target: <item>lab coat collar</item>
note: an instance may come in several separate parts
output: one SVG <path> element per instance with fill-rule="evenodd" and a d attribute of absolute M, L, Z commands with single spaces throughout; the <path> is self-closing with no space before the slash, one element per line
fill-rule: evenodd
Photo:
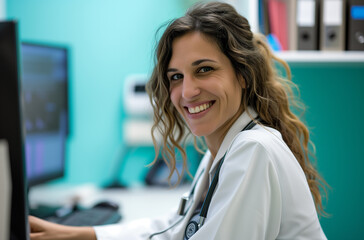
<path fill-rule="evenodd" d="M 220 147 L 216 156 L 213 161 L 211 168 L 209 170 L 210 175 L 212 174 L 220 161 L 224 155 L 226 153 L 232 142 L 238 133 L 241 132 L 244 127 L 252 120 L 249 114 L 255 119 L 258 115 L 254 109 L 250 107 L 249 106 L 233 124 L 224 138 L 224 139 Z"/>

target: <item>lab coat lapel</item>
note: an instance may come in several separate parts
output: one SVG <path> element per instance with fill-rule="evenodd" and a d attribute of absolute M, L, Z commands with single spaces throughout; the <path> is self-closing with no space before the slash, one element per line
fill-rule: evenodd
<path fill-rule="evenodd" d="M 225 154 L 228 150 L 236 136 L 252 119 L 250 117 L 256 118 L 258 115 L 255 110 L 250 107 L 248 107 L 246 111 L 244 111 L 242 115 L 238 118 L 229 130 L 224 139 L 213 162 L 211 167 L 209 171 L 210 172 L 210 176 L 213 176 L 213 174 L 220 161 Z M 251 117 L 249 116 L 250 113 Z"/>

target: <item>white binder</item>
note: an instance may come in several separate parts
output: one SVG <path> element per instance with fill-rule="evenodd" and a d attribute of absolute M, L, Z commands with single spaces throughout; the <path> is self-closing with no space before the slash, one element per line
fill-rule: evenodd
<path fill-rule="evenodd" d="M 321 33 L 320 50 L 336 50 L 340 51 L 345 49 L 345 0 L 322 0 L 321 23 Z"/>
<path fill-rule="evenodd" d="M 319 24 L 318 13 L 319 13 L 318 9 L 319 5 L 319 0 L 297 0 L 297 16 L 296 20 L 297 24 L 297 50 L 319 50 L 319 30 L 318 32 Z"/>

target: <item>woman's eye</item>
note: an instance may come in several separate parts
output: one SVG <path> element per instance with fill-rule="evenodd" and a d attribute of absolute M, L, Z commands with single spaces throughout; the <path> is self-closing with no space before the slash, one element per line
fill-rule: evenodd
<path fill-rule="evenodd" d="M 201 73 L 209 72 L 210 71 L 214 69 L 211 67 L 201 67 L 198 72 Z"/>
<path fill-rule="evenodd" d="M 175 74 L 171 76 L 170 79 L 171 81 L 176 80 L 178 80 L 183 78 L 183 75 L 181 74 Z"/>

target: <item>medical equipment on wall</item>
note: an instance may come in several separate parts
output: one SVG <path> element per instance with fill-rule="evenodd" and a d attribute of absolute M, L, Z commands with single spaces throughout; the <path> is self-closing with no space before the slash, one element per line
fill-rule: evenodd
<path fill-rule="evenodd" d="M 106 186 L 108 188 L 115 188 L 126 187 L 126 184 L 121 183 L 119 178 L 125 167 L 125 162 L 130 151 L 134 148 L 142 146 L 153 146 L 153 143 L 151 135 L 152 121 L 152 115 L 153 111 L 146 89 L 146 85 L 149 79 L 148 74 L 131 74 L 126 77 L 124 81 L 122 103 L 123 109 L 126 114 L 122 124 L 122 131 L 123 141 L 120 146 L 116 155 L 116 162 L 114 168 L 114 173 L 112 177 L 111 183 Z"/>
<path fill-rule="evenodd" d="M 124 87 L 124 91 L 123 98 L 124 106 L 126 113 L 132 117 L 139 116 L 137 117 L 146 116 L 151 116 L 153 112 L 152 106 L 151 106 L 148 95 L 146 91 L 146 84 L 150 78 L 145 74 L 133 74 L 126 77 Z"/>
<path fill-rule="evenodd" d="M 153 109 L 146 91 L 146 84 L 150 78 L 145 74 L 133 74 L 126 77 L 124 87 L 123 100 L 123 104 L 125 111 L 127 115 L 124 121 L 123 126 L 123 133 L 124 139 L 127 145 L 132 146 L 148 146 L 153 144 L 150 132 L 152 127 L 153 122 L 152 121 Z"/>

